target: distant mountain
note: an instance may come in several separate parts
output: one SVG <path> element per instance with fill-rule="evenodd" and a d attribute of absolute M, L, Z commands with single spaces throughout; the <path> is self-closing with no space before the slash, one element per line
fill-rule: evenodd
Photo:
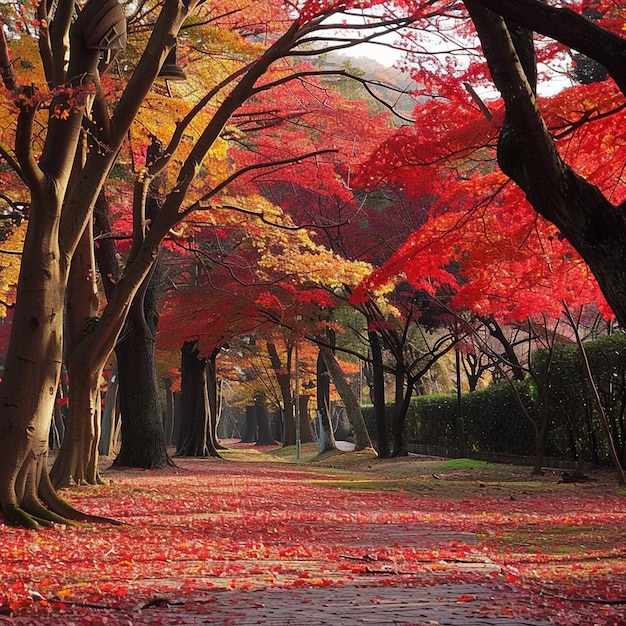
<path fill-rule="evenodd" d="M 367 56 L 354 57 L 338 53 L 327 53 L 319 56 L 317 62 L 323 69 L 348 71 L 376 84 L 371 90 L 404 118 L 411 118 L 416 101 L 411 92 L 416 91 L 417 85 L 407 73 L 395 68 L 386 66 Z M 362 98 L 368 95 L 365 89 L 357 83 L 351 82 L 351 86 L 342 86 L 342 92 L 348 97 L 358 97 Z M 372 104 L 374 109 L 383 109 L 383 104 Z M 398 116 L 398 124 L 404 124 L 409 123 Z M 385 84 L 391 85 L 394 89 L 384 88 Z"/>

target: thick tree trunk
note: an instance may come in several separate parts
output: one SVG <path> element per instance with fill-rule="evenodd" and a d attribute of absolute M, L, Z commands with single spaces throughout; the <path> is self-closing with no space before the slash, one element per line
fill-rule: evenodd
<path fill-rule="evenodd" d="M 120 410 L 121 416 L 121 445 L 119 454 L 114 463 L 119 466 L 146 468 L 162 468 L 173 464 L 168 454 L 162 422 L 162 413 L 159 401 L 159 387 L 156 366 L 156 348 L 155 335 L 158 322 L 158 297 L 161 291 L 161 263 L 157 260 L 143 282 L 142 288 L 135 294 L 127 321 L 115 350 L 118 365 Z"/>
<path fill-rule="evenodd" d="M 98 361 L 92 362 L 86 367 L 84 361 L 71 358 L 75 349 L 84 335 L 93 331 L 98 319 L 99 303 L 95 278 L 95 263 L 92 225 L 90 221 L 84 231 L 72 260 L 66 298 L 65 337 L 65 359 L 68 367 L 69 389 L 65 436 L 50 475 L 53 485 L 58 488 L 78 484 L 97 484 L 101 482 L 98 473 L 98 445 L 101 427 L 100 386 L 102 366 Z"/>
<path fill-rule="evenodd" d="M 48 437 L 62 363 L 63 311 L 67 274 L 64 257 L 56 244 L 56 238 L 49 236 L 57 230 L 60 207 L 56 198 L 43 195 L 33 197 L 18 287 L 19 296 L 15 307 L 3 378 L 0 384 L 0 503 L 4 516 L 10 522 L 35 529 L 42 522 L 89 518 L 75 511 L 58 497 L 50 482 L 48 472 Z"/>
<path fill-rule="evenodd" d="M 276 445 L 276 442 L 272 433 L 270 418 L 265 397 L 261 394 L 259 394 L 256 399 L 255 405 L 256 417 L 258 425 L 258 438 L 256 444 L 259 445 Z"/>
<path fill-rule="evenodd" d="M 98 377 L 94 381 L 89 370 L 85 369 L 81 362 L 73 366 L 71 362 L 67 364 L 70 380 L 70 401 L 68 405 L 65 433 L 62 446 L 50 472 L 50 479 L 55 488 L 84 484 L 101 484 L 98 469 L 98 448 L 101 420 L 101 396 L 99 386 L 100 368 L 97 372 Z"/>
<path fill-rule="evenodd" d="M 117 346 L 116 351 L 120 379 L 119 388 L 119 397 L 121 417 L 121 449 L 113 464 L 119 466 L 134 467 L 150 469 L 167 467 L 173 465 L 166 448 L 158 396 L 158 382 L 156 372 L 153 366 L 155 357 L 154 350 L 154 342 L 151 337 L 146 337 L 139 329 L 133 328 Z"/>
<path fill-rule="evenodd" d="M 181 431 L 177 453 L 180 456 L 198 457 L 219 456 L 213 442 L 210 430 L 212 428 L 211 424 L 207 385 L 207 360 L 199 356 L 198 341 L 186 341 L 181 350 L 182 359 L 181 370 Z"/>
<path fill-rule="evenodd" d="M 121 339 L 116 346 L 116 353 L 119 377 L 119 395 L 121 418 L 121 449 L 113 464 L 119 466 L 146 468 L 161 468 L 173 465 L 166 448 L 159 401 L 159 389 L 155 363 L 155 341 L 154 336 L 155 320 L 150 326 L 144 314 L 144 301 L 139 291 L 134 302 Z"/>
<path fill-rule="evenodd" d="M 258 436 L 258 423 L 255 405 L 250 405 L 245 407 L 246 425 L 245 432 L 241 440 L 244 443 L 256 443 Z"/>
<path fill-rule="evenodd" d="M 206 389 L 206 362 L 198 356 L 197 341 L 185 341 L 181 350 L 181 424 L 177 455 L 181 456 L 200 457 L 208 456 L 207 439 L 208 421 L 205 401 Z"/>
<path fill-rule="evenodd" d="M 352 426 L 355 439 L 355 450 L 373 449 L 361 409 L 355 396 L 346 379 L 344 374 L 331 349 L 325 346 L 321 346 L 320 351 L 333 381 L 346 409 L 347 416 Z"/>

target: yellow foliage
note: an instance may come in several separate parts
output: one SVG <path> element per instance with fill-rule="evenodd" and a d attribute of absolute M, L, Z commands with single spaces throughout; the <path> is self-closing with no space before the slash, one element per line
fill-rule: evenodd
<path fill-rule="evenodd" d="M 15 227 L 5 241 L 0 245 L 0 317 L 6 317 L 7 313 L 7 309 L 4 303 L 10 304 L 14 302 L 20 266 L 21 257 L 18 253 L 22 251 L 27 225 L 25 221 L 19 226 Z"/>

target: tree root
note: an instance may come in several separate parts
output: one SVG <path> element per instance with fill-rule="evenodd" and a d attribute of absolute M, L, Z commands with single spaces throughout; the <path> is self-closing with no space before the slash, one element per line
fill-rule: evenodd
<path fill-rule="evenodd" d="M 40 525 L 38 521 L 28 513 L 14 504 L 2 506 L 3 514 L 8 523 L 12 525 L 22 527 L 27 529 L 34 530 L 40 527 Z"/>
<path fill-rule="evenodd" d="M 70 505 L 67 501 L 60 497 L 54 488 L 47 473 L 44 473 L 41 478 L 39 486 L 39 496 L 46 507 L 51 511 L 67 521 L 63 523 L 71 524 L 74 522 L 97 523 L 116 525 L 124 525 L 120 521 L 110 518 L 87 514 L 79 511 Z"/>

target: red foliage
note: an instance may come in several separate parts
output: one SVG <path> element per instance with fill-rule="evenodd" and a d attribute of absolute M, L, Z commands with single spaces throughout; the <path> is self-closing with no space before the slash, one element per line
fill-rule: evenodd
<path fill-rule="evenodd" d="M 390 281 L 408 281 L 417 288 L 432 292 L 444 285 L 457 294 L 453 304 L 508 321 L 524 319 L 539 312 L 560 317 L 563 301 L 572 306 L 594 303 L 607 318 L 612 315 L 589 269 L 555 227 L 536 216 L 519 189 L 495 169 L 494 141 L 502 121 L 502 109 L 489 101 L 490 120 L 459 92 L 448 101 L 431 100 L 416 108 L 418 125 L 401 129 L 378 148 L 355 176 L 354 183 L 370 190 L 380 185 L 400 188 L 408 195 L 430 198 L 430 214 L 428 222 L 406 240 L 383 266 L 361 285 L 353 297 L 357 301 L 366 299 L 371 291 Z M 624 200 L 626 193 L 619 164 L 626 160 L 626 145 L 619 138 L 624 115 L 620 98 L 610 83 L 571 87 L 544 101 L 547 122 L 560 137 L 559 146 L 565 158 L 616 203 Z"/>

